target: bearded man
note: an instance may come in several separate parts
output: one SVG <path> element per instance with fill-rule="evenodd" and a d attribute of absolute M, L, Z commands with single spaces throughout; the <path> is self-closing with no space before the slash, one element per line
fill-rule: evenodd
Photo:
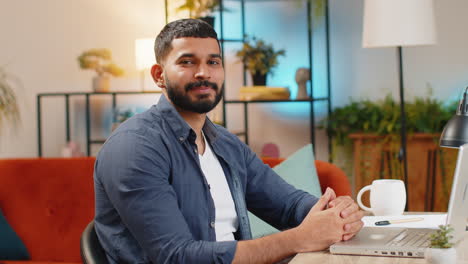
<path fill-rule="evenodd" d="M 156 63 L 151 70 L 153 78 L 163 93 L 158 103 L 145 112 L 131 118 L 116 129 L 103 146 L 98 155 L 95 166 L 95 184 L 96 206 L 95 227 L 97 235 L 110 263 L 270 263 L 278 261 L 300 252 L 323 250 L 336 241 L 351 239 L 362 227 L 362 213 L 350 197 L 336 197 L 332 189 L 328 189 L 320 199 L 295 188 L 287 183 L 266 165 L 243 143 L 235 136 L 222 127 L 212 123 L 205 115 L 221 101 L 224 73 L 219 42 L 213 28 L 203 21 L 194 19 L 183 19 L 167 24 L 157 37 L 155 44 Z M 285 231 L 252 240 L 247 211 L 251 212 L 277 228 Z"/>

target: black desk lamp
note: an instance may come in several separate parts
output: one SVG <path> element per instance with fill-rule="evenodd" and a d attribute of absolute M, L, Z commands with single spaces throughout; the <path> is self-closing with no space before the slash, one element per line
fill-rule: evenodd
<path fill-rule="evenodd" d="M 457 109 L 456 115 L 449 120 L 445 126 L 440 139 L 440 146 L 443 147 L 454 148 L 458 148 L 463 145 L 468 143 L 468 86 L 465 91 Z"/>

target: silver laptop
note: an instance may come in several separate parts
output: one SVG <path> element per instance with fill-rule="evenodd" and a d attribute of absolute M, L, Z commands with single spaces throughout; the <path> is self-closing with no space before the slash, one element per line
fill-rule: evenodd
<path fill-rule="evenodd" d="M 427 228 L 377 227 L 364 227 L 355 237 L 348 241 L 336 243 L 330 247 L 330 253 L 335 254 L 364 255 L 393 256 L 400 257 L 414 257 L 419 258 L 424 257 L 424 251 L 429 245 L 429 236 L 436 230 Z M 454 229 L 454 237 L 453 242 L 458 242 L 464 235 L 466 228 L 468 216 L 468 144 L 464 144 L 459 150 L 456 168 L 452 187 L 447 219 L 447 224 L 450 224 Z"/>

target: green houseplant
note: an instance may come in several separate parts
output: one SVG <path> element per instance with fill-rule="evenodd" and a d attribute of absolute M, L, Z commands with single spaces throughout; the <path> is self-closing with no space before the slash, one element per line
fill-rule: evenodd
<path fill-rule="evenodd" d="M 243 44 L 242 49 L 237 52 L 236 55 L 238 57 L 243 61 L 246 68 L 248 70 L 252 77 L 254 85 L 266 85 L 266 80 L 267 74 L 272 72 L 272 70 L 278 63 L 278 57 L 286 55 L 284 49 L 279 50 L 275 50 L 271 44 L 266 44 L 263 40 L 253 37 L 251 39 L 247 35 L 246 40 Z"/>
<path fill-rule="evenodd" d="M 219 0 L 185 0 L 184 3 L 177 8 L 177 11 L 188 11 L 190 18 L 197 18 L 202 20 L 208 23 L 214 27 L 214 18 L 211 14 L 219 9 L 220 4 Z"/>
<path fill-rule="evenodd" d="M 451 242 L 453 238 L 451 234 L 454 229 L 448 225 L 440 225 L 438 230 L 432 234 L 431 233 L 430 240 L 430 247 L 426 249 L 425 254 L 425 258 L 428 263 L 436 264 L 449 263 L 456 263 L 456 251 Z"/>
<path fill-rule="evenodd" d="M 2 129 L 6 122 L 10 122 L 14 124 L 19 120 L 20 116 L 17 100 L 12 84 L 11 77 L 1 66 L 0 68 L 0 129 Z"/>
<path fill-rule="evenodd" d="M 109 91 L 110 84 L 110 80 L 109 76 L 116 76 L 114 77 L 122 76 L 124 73 L 123 69 L 116 65 L 112 60 L 112 55 L 110 50 L 106 49 L 89 49 L 91 50 L 84 51 L 78 58 L 79 65 L 81 69 L 89 69 L 93 70 L 98 74 L 93 79 L 93 90 L 96 92 L 105 92 Z"/>
<path fill-rule="evenodd" d="M 321 127 L 326 127 L 328 131 L 333 137 L 337 145 L 347 145 L 353 142 L 348 136 L 355 133 L 372 133 L 385 136 L 398 134 L 401 128 L 399 103 L 394 100 L 389 94 L 383 100 L 377 101 L 366 100 L 353 101 L 349 104 L 342 107 L 335 108 L 328 117 L 322 122 Z M 456 110 L 459 102 L 455 102 L 448 104 L 443 104 L 442 102 L 432 98 L 428 98 L 416 97 L 413 102 L 405 102 L 407 118 L 407 129 L 408 133 L 440 133 L 447 121 L 452 117 Z"/>
<path fill-rule="evenodd" d="M 399 159 L 400 141 L 400 115 L 399 102 L 395 101 L 390 95 L 379 101 L 363 100 L 354 100 L 349 104 L 342 107 L 335 108 L 322 125 L 333 136 L 332 147 L 332 156 L 335 162 L 346 171 L 348 175 L 354 175 L 353 179 L 357 190 L 369 184 L 372 180 L 381 178 L 402 179 L 403 167 Z M 408 153 L 409 167 L 408 174 L 411 182 L 411 177 L 418 177 L 421 183 L 423 183 L 422 174 L 426 177 L 434 170 L 435 178 L 441 179 L 436 191 L 432 195 L 441 199 L 434 199 L 433 208 L 428 210 L 446 210 L 444 201 L 448 199 L 450 180 L 448 176 L 454 168 L 455 163 L 451 157 L 452 151 L 438 148 L 438 135 L 456 110 L 457 102 L 446 104 L 432 98 L 417 97 L 405 103 L 406 107 L 408 139 Z M 412 210 L 426 210 L 424 201 L 414 197 L 410 199 L 409 204 Z M 425 188 L 424 184 L 414 185 L 410 188 Z M 426 189 L 416 190 L 424 192 Z M 427 173 L 421 173 L 424 169 Z"/>

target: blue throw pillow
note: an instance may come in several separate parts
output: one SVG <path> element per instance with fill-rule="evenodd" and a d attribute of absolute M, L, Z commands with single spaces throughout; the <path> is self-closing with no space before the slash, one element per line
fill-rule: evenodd
<path fill-rule="evenodd" d="M 320 185 L 315 166 L 315 160 L 312 149 L 312 145 L 308 144 L 293 154 L 274 168 L 272 169 L 287 182 L 295 187 L 295 188 L 303 190 L 317 197 L 322 196 Z M 256 238 L 275 233 L 280 231 L 249 212 L 249 217 L 253 239 Z"/>
<path fill-rule="evenodd" d="M 29 260 L 30 258 L 29 254 L 24 244 L 11 227 L 4 216 L 0 209 L 0 260 Z"/>

